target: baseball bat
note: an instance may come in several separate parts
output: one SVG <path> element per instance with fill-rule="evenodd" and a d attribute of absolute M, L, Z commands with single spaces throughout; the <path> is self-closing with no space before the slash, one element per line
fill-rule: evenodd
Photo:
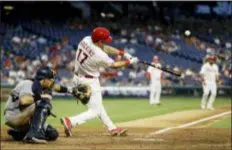
<path fill-rule="evenodd" d="M 138 62 L 146 65 L 151 66 L 155 68 L 159 69 L 163 71 L 171 74 L 179 77 L 181 76 L 181 72 L 177 72 L 169 69 L 167 68 L 161 67 L 157 67 L 154 65 L 145 61 L 141 60 Z"/>

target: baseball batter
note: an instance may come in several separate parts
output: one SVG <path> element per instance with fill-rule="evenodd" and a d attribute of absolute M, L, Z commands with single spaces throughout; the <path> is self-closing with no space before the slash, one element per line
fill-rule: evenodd
<path fill-rule="evenodd" d="M 214 109 L 213 104 L 214 103 L 217 91 L 217 86 L 216 82 L 219 81 L 219 76 L 218 67 L 215 63 L 216 58 L 214 56 L 210 56 L 207 60 L 209 61 L 207 62 L 203 65 L 201 69 L 200 74 L 202 77 L 202 78 L 203 96 L 201 102 L 201 109 L 207 109 L 212 110 Z M 211 94 L 208 101 L 207 103 L 208 96 L 211 91 Z"/>
<path fill-rule="evenodd" d="M 163 73 L 162 70 L 149 66 L 147 70 L 147 76 L 150 80 L 150 92 L 149 101 L 151 105 L 158 105 L 162 104 L 160 102 L 160 98 L 162 86 L 161 82 L 163 77 Z M 153 63 L 151 63 L 157 67 L 160 67 L 161 69 L 161 63 L 160 65 L 158 56 L 154 56 L 153 59 Z"/>
<path fill-rule="evenodd" d="M 31 143 L 40 143 L 44 144 L 48 141 L 53 141 L 57 139 L 58 133 L 56 129 L 50 125 L 45 123 L 47 118 L 51 113 L 52 106 L 51 104 L 52 96 L 51 89 L 54 89 L 55 91 L 65 93 L 69 91 L 72 93 L 72 89 L 68 90 L 68 88 L 61 86 L 57 84 L 54 84 L 55 74 L 52 70 L 47 67 L 41 67 L 37 72 L 35 78 L 30 80 L 28 79 L 20 82 L 16 86 L 11 92 L 8 99 L 5 107 L 4 114 L 5 124 L 12 128 L 8 130 L 8 134 L 15 140 L 19 141 L 23 140 L 24 142 Z"/>
<path fill-rule="evenodd" d="M 119 68 L 124 67 L 130 64 L 134 64 L 138 62 L 138 57 L 133 57 L 129 54 L 107 45 L 105 44 L 112 41 L 109 30 L 105 28 L 101 27 L 97 27 L 92 31 L 92 35 L 87 37 L 83 38 L 81 42 L 79 43 L 78 48 L 76 55 L 75 66 L 75 74 L 73 78 L 74 85 L 82 84 L 86 84 L 90 86 L 91 90 L 91 96 L 89 101 L 87 104 L 88 110 L 82 113 L 75 116 L 61 118 L 61 122 L 64 126 L 65 132 L 68 137 L 72 135 L 71 129 L 76 126 L 84 123 L 88 121 L 97 117 L 101 120 L 108 129 L 108 130 L 112 136 L 120 135 L 126 135 L 127 129 L 117 128 L 108 115 L 103 105 L 102 101 L 102 97 L 100 84 L 98 79 L 100 74 L 99 68 L 103 67 L 104 68 L 108 67 L 115 68 Z M 118 61 L 116 62 L 108 56 L 108 54 L 115 55 L 120 55 L 124 56 L 127 60 L 123 61 Z"/>

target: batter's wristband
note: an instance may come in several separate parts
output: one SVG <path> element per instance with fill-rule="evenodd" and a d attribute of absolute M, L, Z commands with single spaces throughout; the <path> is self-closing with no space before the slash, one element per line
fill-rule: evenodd
<path fill-rule="evenodd" d="M 122 50 L 120 50 L 118 55 L 123 56 L 124 55 L 124 51 Z"/>
<path fill-rule="evenodd" d="M 129 65 L 130 63 L 129 59 L 128 61 L 127 59 L 125 62 L 126 65 Z"/>

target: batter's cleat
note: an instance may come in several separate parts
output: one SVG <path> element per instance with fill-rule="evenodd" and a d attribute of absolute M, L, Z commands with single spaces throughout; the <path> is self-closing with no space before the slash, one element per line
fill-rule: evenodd
<path fill-rule="evenodd" d="M 111 136 L 126 136 L 127 135 L 127 131 L 129 130 L 121 128 L 115 128 L 117 129 L 113 129 L 109 131 Z"/>
<path fill-rule="evenodd" d="M 72 126 L 70 119 L 66 117 L 64 117 L 60 119 L 61 123 L 64 127 L 64 129 L 66 136 L 72 136 L 72 130 L 71 132 Z"/>

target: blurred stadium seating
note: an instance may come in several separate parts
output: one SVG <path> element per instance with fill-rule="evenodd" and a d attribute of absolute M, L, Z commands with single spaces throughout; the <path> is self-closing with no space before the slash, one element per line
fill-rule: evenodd
<path fill-rule="evenodd" d="M 47 19 L 46 21 L 38 19 L 10 21 L 6 19 L 0 24 L 0 35 L 3 40 L 1 47 L 1 85 L 13 85 L 25 78 L 32 77 L 38 66 L 45 64 L 49 65 L 58 71 L 58 82 L 69 85 L 71 81 L 76 48 L 82 38 L 90 34 L 93 27 L 99 25 L 97 21 L 92 24 L 78 22 L 78 26 L 74 26 L 75 18 L 58 22 Z M 184 76 L 179 78 L 165 74 L 166 85 L 175 85 L 184 86 L 188 85 L 199 86 L 200 82 L 198 74 L 204 59 L 207 54 L 214 54 L 218 57 L 217 62 L 220 68 L 222 85 L 231 85 L 232 76 L 231 63 L 231 46 L 232 38 L 228 36 L 217 38 L 221 43 L 215 42 L 215 37 L 219 37 L 212 34 L 206 36 L 197 30 L 190 30 L 193 34 L 189 36 L 184 35 L 185 28 L 179 29 L 174 26 L 157 23 L 156 20 L 150 24 L 134 25 L 129 28 L 121 26 L 125 23 L 119 21 L 113 24 L 117 27 L 117 31 L 114 31 L 115 27 L 111 25 L 113 21 L 105 21 L 103 25 L 112 30 L 114 41 L 111 45 L 124 50 L 145 60 L 150 61 L 152 60 L 153 55 L 159 55 L 162 65 L 174 69 L 180 70 Z M 149 81 L 145 78 L 146 66 L 140 65 L 135 65 L 121 71 L 117 70 L 115 75 L 106 79 L 102 75 L 101 80 L 103 85 L 148 85 Z M 107 69 L 103 72 L 116 72 L 110 69 Z M 168 26 L 168 32 L 166 31 Z"/>

